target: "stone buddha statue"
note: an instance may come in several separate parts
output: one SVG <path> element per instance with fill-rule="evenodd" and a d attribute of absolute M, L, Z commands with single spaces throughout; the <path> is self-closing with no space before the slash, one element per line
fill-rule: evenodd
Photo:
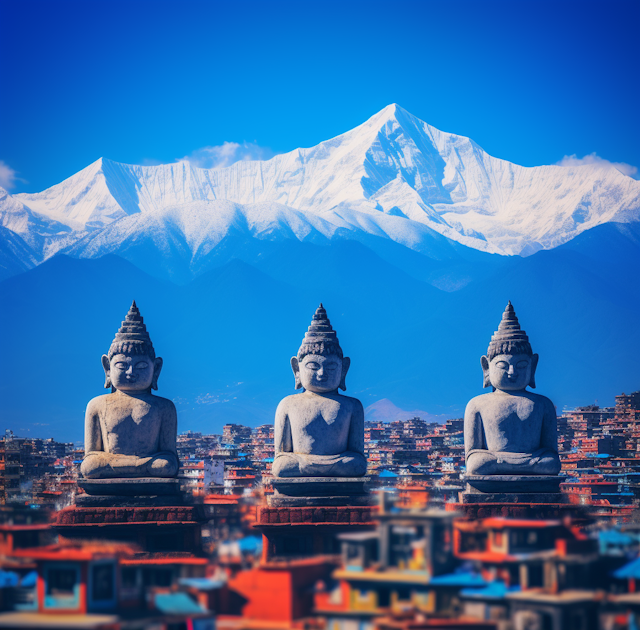
<path fill-rule="evenodd" d="M 153 395 L 151 389 L 157 389 L 157 383 L 163 363 L 162 359 L 157 357 L 142 317 L 134 301 L 107 354 L 102 356 L 102 363 L 106 377 L 105 388 L 111 388 L 111 393 L 94 398 L 88 403 L 85 419 L 85 456 L 81 466 L 81 473 L 88 479 L 160 477 L 171 478 L 177 475 L 179 464 L 176 447 L 177 429 L 177 416 L 175 406 L 170 400 Z"/>
<path fill-rule="evenodd" d="M 548 398 L 528 391 L 527 386 L 535 389 L 535 374 L 539 356 L 533 353 L 528 337 L 521 328 L 510 301 L 504 312 L 498 329 L 492 337 L 487 354 L 480 359 L 484 376 L 484 387 L 493 386 L 493 392 L 475 397 L 467 404 L 464 420 L 464 436 L 467 475 L 557 475 L 561 467 L 557 449 L 557 421 L 554 405 Z"/>
<path fill-rule="evenodd" d="M 303 389 L 302 393 L 288 396 L 281 401 L 276 411 L 275 426 L 275 457 L 272 469 L 273 476 L 277 478 L 306 477 L 361 477 L 366 474 L 367 462 L 364 453 L 364 411 L 360 400 L 339 394 L 338 389 L 346 390 L 345 380 L 351 361 L 344 355 L 334 330 L 321 303 L 314 315 L 297 355 L 291 358 L 296 389 Z"/>

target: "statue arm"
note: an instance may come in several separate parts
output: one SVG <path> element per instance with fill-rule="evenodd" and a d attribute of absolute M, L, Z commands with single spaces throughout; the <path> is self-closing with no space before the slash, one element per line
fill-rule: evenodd
<path fill-rule="evenodd" d="M 91 400 L 87 406 L 85 417 L 85 457 L 93 452 L 103 452 L 104 450 L 102 439 L 102 434 L 100 424 L 99 403 L 95 400 Z"/>
<path fill-rule="evenodd" d="M 364 456 L 364 410 L 360 401 L 356 399 L 354 402 L 354 406 L 351 417 L 350 422 L 348 440 L 348 451 L 358 453 Z"/>
<path fill-rule="evenodd" d="M 177 413 L 174 403 L 168 400 L 166 409 L 163 418 L 159 439 L 159 452 L 170 452 L 177 456 Z"/>
<path fill-rule="evenodd" d="M 554 406 L 550 399 L 545 399 L 545 407 L 543 419 L 541 439 L 541 447 L 549 450 L 554 453 L 558 453 L 557 430 L 557 418 Z"/>
<path fill-rule="evenodd" d="M 482 418 L 472 399 L 468 404 L 465 411 L 464 420 L 464 442 L 466 459 L 468 459 L 470 454 L 476 450 L 486 450 L 483 437 Z"/>
<path fill-rule="evenodd" d="M 290 423 L 286 409 L 284 404 L 281 402 L 276 411 L 274 436 L 275 438 L 275 458 L 282 453 L 289 453 L 293 452 L 292 437 Z"/>

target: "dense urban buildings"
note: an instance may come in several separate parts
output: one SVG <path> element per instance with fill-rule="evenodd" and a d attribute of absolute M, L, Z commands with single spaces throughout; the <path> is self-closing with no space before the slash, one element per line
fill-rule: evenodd
<path fill-rule="evenodd" d="M 263 550 L 255 509 L 270 494 L 274 436 L 272 424 L 253 428 L 229 423 L 218 436 L 189 432 L 179 435 L 180 485 L 203 514 L 194 545 L 180 548 L 175 536 L 164 550 L 121 539 L 107 543 L 69 537 L 51 524 L 51 515 L 74 502 L 83 450 L 51 439 L 22 438 L 8 431 L 0 442 L 0 595 L 0 627 L 65 627 L 63 612 L 77 628 L 301 628 L 364 630 L 442 628 L 577 630 L 634 628 L 640 621 L 640 596 L 635 585 L 640 576 L 640 392 L 618 395 L 614 407 L 585 406 L 559 415 L 559 445 L 568 511 L 558 518 L 469 518 L 458 508 L 464 470 L 463 422 L 457 418 L 440 425 L 419 419 L 365 423 L 365 438 L 371 490 L 378 497 L 373 519 L 352 532 L 338 533 L 324 554 L 302 558 L 293 546 L 282 545 L 274 556 Z"/>

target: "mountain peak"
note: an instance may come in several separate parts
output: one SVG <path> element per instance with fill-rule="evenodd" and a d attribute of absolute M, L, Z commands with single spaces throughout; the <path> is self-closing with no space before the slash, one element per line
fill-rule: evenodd
<path fill-rule="evenodd" d="M 266 212 L 286 224 L 281 227 L 303 239 L 306 222 L 328 221 L 321 231 L 325 237 L 349 231 L 388 238 L 420 252 L 434 233 L 478 250 L 511 255 L 527 255 L 557 246 L 594 226 L 611 221 L 626 222 L 640 221 L 640 183 L 621 175 L 619 170 L 553 166 L 525 168 L 490 156 L 468 138 L 438 130 L 392 102 L 359 126 L 310 148 L 297 149 L 265 161 L 241 161 L 224 168 L 202 169 L 185 162 L 143 167 L 123 164 L 101 157 L 71 177 L 40 193 L 13 196 L 31 211 L 70 227 L 77 240 L 137 213 L 154 216 L 168 208 L 190 206 L 188 216 L 208 230 L 219 230 L 224 221 L 217 215 L 220 202 L 251 206 L 257 204 L 287 206 L 287 212 Z M 149 219 L 143 229 L 159 229 L 162 222 Z M 0 200 L 0 211 L 10 212 L 8 195 Z M 204 214 L 200 221 L 192 216 L 196 205 Z M 245 210 L 238 209 L 237 221 L 241 221 Z M 206 233 L 193 242 L 208 240 Z M 51 246 L 48 256 L 57 251 Z"/>

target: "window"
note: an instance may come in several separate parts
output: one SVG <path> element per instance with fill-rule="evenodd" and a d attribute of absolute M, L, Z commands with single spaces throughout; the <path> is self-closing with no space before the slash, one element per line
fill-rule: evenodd
<path fill-rule="evenodd" d="M 121 575 L 122 585 L 123 588 L 135 588 L 137 585 L 137 569 L 133 567 L 123 567 L 121 571 Z"/>
<path fill-rule="evenodd" d="M 91 574 L 92 590 L 91 595 L 93 601 L 109 601 L 114 599 L 115 590 L 114 586 L 114 565 L 110 563 L 108 564 L 98 564 L 93 566 L 91 570 Z"/>
<path fill-rule="evenodd" d="M 48 572 L 47 580 L 46 595 L 56 597 L 74 597 L 77 580 L 77 571 L 73 568 L 51 568 Z"/>
<path fill-rule="evenodd" d="M 167 587 L 172 585 L 172 569 L 158 569 L 154 568 L 152 569 L 145 569 L 143 576 L 145 586 L 150 586 Z"/>

